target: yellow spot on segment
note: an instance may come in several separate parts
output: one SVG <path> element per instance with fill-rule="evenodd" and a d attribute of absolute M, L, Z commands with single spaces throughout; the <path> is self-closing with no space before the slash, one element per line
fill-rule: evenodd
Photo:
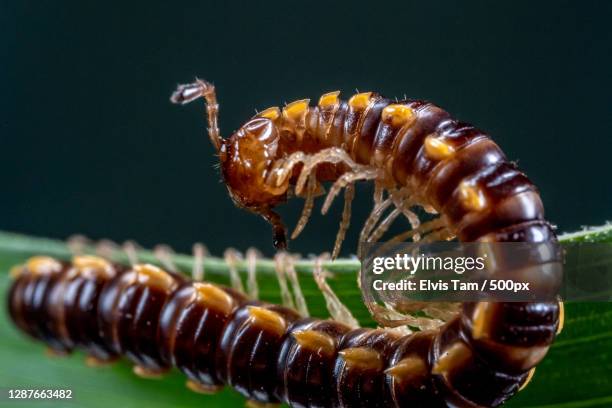
<path fill-rule="evenodd" d="M 327 334 L 314 330 L 306 330 L 302 331 L 298 331 L 292 334 L 299 345 L 307 349 L 316 351 L 322 354 L 329 355 L 333 354 L 335 347 L 335 342 L 333 338 Z"/>
<path fill-rule="evenodd" d="M 364 347 L 357 347 L 353 348 L 348 348 L 339 352 L 339 354 L 345 361 L 349 368 L 354 367 L 365 369 L 381 370 L 383 366 L 382 358 L 378 352 L 370 348 Z"/>
<path fill-rule="evenodd" d="M 137 275 L 136 280 L 141 284 L 157 286 L 163 289 L 169 289 L 175 285 L 175 281 L 173 277 L 167 272 L 156 266 L 149 264 L 136 264 L 133 268 Z"/>
<path fill-rule="evenodd" d="M 487 302 L 479 302 L 475 308 L 473 314 L 472 337 L 475 339 L 479 339 L 487 336 L 487 331 L 488 315 L 492 305 Z"/>
<path fill-rule="evenodd" d="M 89 367 L 90 367 L 94 368 L 107 366 L 113 364 L 116 360 L 112 358 L 106 360 L 98 358 L 94 356 L 90 355 L 87 355 L 85 359 L 85 364 Z"/>
<path fill-rule="evenodd" d="M 533 367 L 541 361 L 546 354 L 550 347 L 549 345 L 543 346 L 514 346 L 505 344 L 501 346 L 498 350 L 503 351 L 504 354 L 507 361 L 514 365 L 516 368 L 524 371 Z"/>
<path fill-rule="evenodd" d="M 385 373 L 391 376 L 396 380 L 408 381 L 416 376 L 420 376 L 427 373 L 427 367 L 425 363 L 421 358 L 415 357 L 408 357 L 401 360 L 396 364 L 384 371 Z"/>
<path fill-rule="evenodd" d="M 275 403 L 269 403 L 261 402 L 253 400 L 247 400 L 245 404 L 245 408 L 277 408 L 281 406 L 281 404 Z"/>
<path fill-rule="evenodd" d="M 435 363 L 432 369 L 432 374 L 442 375 L 446 374 L 454 367 L 461 366 L 471 358 L 471 352 L 463 342 L 458 341 L 445 350 Z"/>
<path fill-rule="evenodd" d="M 49 357 L 56 358 L 61 358 L 66 357 L 71 353 L 69 352 L 64 350 L 60 350 L 49 347 L 45 347 L 45 355 Z"/>
<path fill-rule="evenodd" d="M 113 274 L 113 269 L 111 264 L 106 260 L 100 257 L 87 255 L 81 256 L 75 256 L 72 261 L 73 265 L 79 272 L 90 271 L 97 273 L 103 273 L 109 276 Z"/>
<path fill-rule="evenodd" d="M 186 381 L 186 387 L 190 390 L 194 392 L 202 394 L 211 395 L 218 393 L 223 387 L 222 385 L 211 385 L 200 383 L 190 379 Z"/>
<path fill-rule="evenodd" d="M 163 377 L 165 373 L 165 371 L 161 371 L 153 370 L 137 365 L 136 364 L 133 368 L 133 373 L 139 377 L 147 379 L 159 379 Z"/>
<path fill-rule="evenodd" d="M 280 117 L 281 113 L 279 108 L 277 107 L 271 107 L 264 110 L 257 115 L 259 117 L 265 118 L 269 119 L 273 121 L 277 120 Z"/>
<path fill-rule="evenodd" d="M 534 366 L 529 372 L 527 377 L 523 383 L 519 388 L 519 392 L 523 390 L 532 380 L 536 370 L 536 369 Z"/>
<path fill-rule="evenodd" d="M 318 106 L 323 107 L 323 108 L 333 106 L 337 104 L 338 103 L 340 91 L 333 91 L 335 92 L 330 92 L 325 94 L 320 97 L 318 104 Z"/>
<path fill-rule="evenodd" d="M 373 92 L 365 92 L 367 93 L 362 93 L 356 94 L 351 97 L 348 102 L 349 106 L 357 110 L 362 110 L 366 109 L 370 101 L 371 96 Z"/>
<path fill-rule="evenodd" d="M 207 305 L 227 315 L 231 313 L 235 306 L 235 303 L 232 297 L 227 293 L 218 287 L 208 283 L 198 283 L 193 283 L 196 293 L 197 299 Z"/>
<path fill-rule="evenodd" d="M 277 313 L 271 310 L 262 307 L 254 306 L 249 306 L 248 309 L 250 320 L 255 324 L 265 329 L 270 330 L 279 336 L 280 336 L 285 332 L 286 328 L 286 322 L 284 318 Z"/>
<path fill-rule="evenodd" d="M 486 206 L 486 199 L 483 193 L 478 187 L 465 182 L 462 182 L 459 187 L 459 196 L 462 203 L 467 209 L 474 211 L 478 211 L 483 210 Z"/>
<path fill-rule="evenodd" d="M 382 112 L 382 120 L 387 123 L 389 123 L 394 127 L 398 127 L 402 126 L 406 123 L 414 119 L 414 113 L 412 109 L 407 106 L 400 104 L 391 104 L 384 108 Z"/>
<path fill-rule="evenodd" d="M 36 256 L 29 259 L 26 263 L 26 269 L 35 274 L 47 274 L 57 272 L 61 270 L 61 263 L 55 259 L 50 257 L 44 256 Z"/>
<path fill-rule="evenodd" d="M 282 113 L 284 118 L 291 120 L 295 122 L 302 120 L 304 117 L 308 109 L 310 100 L 308 99 L 304 99 L 302 100 L 294 101 L 289 104 L 284 108 Z"/>
<path fill-rule="evenodd" d="M 105 269 L 111 266 L 109 262 L 102 258 L 94 256 L 85 255 L 83 256 L 75 256 L 73 259 L 73 264 L 76 268 L 83 269 L 88 268 L 101 269 Z"/>
<path fill-rule="evenodd" d="M 426 137 L 424 143 L 425 151 L 428 157 L 434 160 L 441 160 L 446 159 L 453 156 L 456 150 L 450 145 L 439 138 L 433 134 Z"/>
<path fill-rule="evenodd" d="M 559 304 L 559 321 L 556 333 L 558 335 L 561 333 L 564 327 L 565 314 L 564 307 L 564 302 L 560 301 Z"/>
<path fill-rule="evenodd" d="M 24 270 L 24 266 L 22 265 L 17 265 L 10 268 L 9 273 L 10 278 L 15 279 L 19 277 L 23 272 Z"/>

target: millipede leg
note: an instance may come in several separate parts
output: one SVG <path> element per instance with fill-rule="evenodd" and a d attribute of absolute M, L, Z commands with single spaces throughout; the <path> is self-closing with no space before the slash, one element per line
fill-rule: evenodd
<path fill-rule="evenodd" d="M 454 238 L 455 236 L 446 226 L 437 230 L 433 231 L 419 241 L 425 244 L 438 241 L 446 241 Z"/>
<path fill-rule="evenodd" d="M 423 223 L 416 229 L 411 229 L 403 233 L 397 235 L 391 238 L 388 242 L 402 242 L 416 234 L 425 234 L 429 232 L 445 228 L 446 224 L 445 220 L 441 218 L 439 218 Z"/>
<path fill-rule="evenodd" d="M 405 192 L 405 189 L 399 191 L 391 191 L 391 197 L 395 206 L 399 209 L 408 220 L 413 230 L 417 229 L 421 224 L 419 217 L 409 208 L 413 205 L 416 204 L 415 200 L 411 199 L 409 193 Z M 420 235 L 418 233 L 412 236 L 413 241 L 417 241 L 420 240 Z"/>
<path fill-rule="evenodd" d="M 138 248 L 139 248 L 138 244 L 133 241 L 127 241 L 122 244 L 122 248 L 125 253 L 127 257 L 129 262 L 132 266 L 138 264 L 139 261 L 138 256 Z"/>
<path fill-rule="evenodd" d="M 306 194 L 306 198 L 303 210 L 301 215 L 291 236 L 291 239 L 296 239 L 303 230 L 307 223 L 311 215 L 314 203 L 314 197 L 317 185 L 316 175 L 312 174 L 309 178 L 308 182 L 308 186 Z"/>
<path fill-rule="evenodd" d="M 408 220 L 411 225 L 412 229 L 418 229 L 420 225 L 420 220 L 416 214 L 412 211 L 402 206 L 400 209 Z M 421 235 L 418 233 L 412 236 L 413 241 L 418 241 L 421 239 Z"/>
<path fill-rule="evenodd" d="M 390 196 L 386 200 L 382 201 L 382 194 L 375 191 L 375 195 L 374 199 L 375 205 L 370 215 L 366 221 L 360 235 L 360 242 L 376 242 L 388 229 L 401 212 L 409 221 L 413 230 L 420 226 L 420 221 L 417 215 L 409 209 L 415 203 L 409 196 L 405 197 L 402 191 L 392 190 Z M 375 228 L 376 224 L 384 212 L 393 203 L 396 208 Z M 414 240 L 418 240 L 420 236 L 418 232 L 412 235 Z"/>
<path fill-rule="evenodd" d="M 380 204 L 382 203 L 383 199 L 384 192 L 385 190 L 383 185 L 381 181 L 375 179 L 374 184 L 374 188 L 373 199 L 375 207 Z"/>
<path fill-rule="evenodd" d="M 102 239 L 95 244 L 95 253 L 100 256 L 106 259 L 112 260 L 121 250 L 121 246 L 113 241 L 108 239 Z"/>
<path fill-rule="evenodd" d="M 370 214 L 364 223 L 360 235 L 359 239 L 360 243 L 365 242 L 371 233 L 372 230 L 384 212 L 392 203 L 391 198 L 388 198 L 378 203 L 376 198 L 374 199 L 375 204 Z"/>
<path fill-rule="evenodd" d="M 379 323 L 382 327 L 395 328 L 403 326 L 417 327 L 421 330 L 428 330 L 435 329 L 441 326 L 445 323 L 444 321 L 436 318 L 428 317 L 414 316 L 409 313 L 403 313 L 394 309 L 388 305 L 384 307 L 378 304 L 369 301 L 366 305 L 374 320 Z M 410 302 L 408 302 L 404 306 L 410 308 Z M 414 310 L 419 310 L 422 308 L 419 307 Z"/>
<path fill-rule="evenodd" d="M 320 164 L 327 162 L 333 164 L 342 162 L 350 168 L 355 169 L 363 166 L 355 163 L 345 151 L 336 147 L 332 147 L 323 150 L 313 155 L 307 155 L 302 152 L 295 152 L 285 159 L 271 172 L 266 181 L 268 183 L 272 183 L 277 187 L 283 184 L 293 173 L 293 168 L 302 162 L 303 166 L 295 186 L 295 191 L 297 195 L 301 195 L 308 180 L 311 175 L 315 176 L 316 167 Z"/>
<path fill-rule="evenodd" d="M 253 299 L 259 299 L 259 292 L 258 285 L 256 277 L 257 267 L 257 261 L 261 254 L 254 248 L 249 248 L 246 253 L 247 273 L 247 292 L 249 296 Z"/>
<path fill-rule="evenodd" d="M 397 208 L 392 210 L 392 211 L 377 227 L 367 239 L 366 242 L 376 242 L 380 239 L 392 224 L 395 220 L 402 212 Z"/>
<path fill-rule="evenodd" d="M 300 163 L 304 163 L 305 160 L 309 157 L 303 153 L 298 151 L 293 153 L 279 163 L 277 167 L 275 167 L 273 171 L 271 171 L 267 179 L 265 183 L 272 184 L 277 187 L 281 186 L 291 175 L 295 166 Z"/>
<path fill-rule="evenodd" d="M 354 198 L 355 190 L 354 184 L 350 183 L 345 189 L 344 206 L 342 216 L 339 228 L 336 238 L 332 254 L 332 259 L 336 259 L 339 254 L 342 243 L 344 240 L 347 231 L 350 225 L 351 212 L 352 202 Z"/>
<path fill-rule="evenodd" d="M 383 214 L 392 203 L 391 198 L 387 198 L 379 203 L 374 205 L 370 214 L 363 224 L 363 226 L 359 235 L 359 241 L 366 241 L 372 232 L 378 221 Z"/>
<path fill-rule="evenodd" d="M 433 302 L 426 304 L 428 305 L 422 309 L 427 315 L 445 322 L 449 321 L 455 317 L 460 311 L 461 304 L 454 302 Z"/>
<path fill-rule="evenodd" d="M 67 240 L 67 246 L 69 250 L 73 256 L 83 255 L 87 247 L 91 245 L 91 241 L 83 235 L 77 235 L 79 234 L 70 236 Z"/>
<path fill-rule="evenodd" d="M 378 178 L 380 174 L 380 170 L 373 168 L 362 166 L 362 168 L 350 173 L 346 173 L 339 178 L 332 186 L 325 200 L 321 210 L 322 214 L 326 214 L 330 207 L 334 199 L 340 190 L 349 184 L 359 180 L 369 180 Z"/>
<path fill-rule="evenodd" d="M 232 248 L 228 248 L 224 253 L 224 258 L 227 265 L 228 265 L 230 280 L 232 288 L 242 293 L 246 293 L 245 292 L 243 285 L 237 269 L 237 262 L 241 260 L 242 256 L 241 256 L 240 252 Z"/>
<path fill-rule="evenodd" d="M 352 327 L 359 327 L 359 323 L 354 317 L 351 312 L 340 300 L 326 281 L 326 273 L 322 263 L 330 258 L 326 253 L 315 258 L 313 273 L 315 281 L 322 293 L 326 302 L 326 306 L 332 319 Z"/>
<path fill-rule="evenodd" d="M 342 149 L 335 147 L 328 148 L 308 157 L 304 161 L 304 166 L 296 183 L 296 192 L 299 194 L 303 189 L 306 183 L 308 177 L 316 168 L 319 164 L 326 163 L 334 164 L 343 163 L 353 171 L 368 167 L 355 163 L 348 153 Z"/>
<path fill-rule="evenodd" d="M 204 259 L 208 253 L 207 249 L 203 244 L 199 243 L 195 243 L 193 246 L 193 259 L 194 257 L 192 272 L 192 279 L 197 282 L 200 282 L 204 280 L 205 272 Z"/>
<path fill-rule="evenodd" d="M 174 273 L 178 273 L 178 270 L 173 260 L 174 252 L 170 246 L 162 244 L 155 246 L 153 251 L 155 256 L 159 261 L 164 268 L 169 271 Z"/>
<path fill-rule="evenodd" d="M 274 257 L 275 266 L 275 270 L 280 288 L 281 294 L 282 305 L 286 307 L 295 308 L 294 302 L 290 292 L 287 284 L 285 268 L 286 268 L 286 264 L 285 259 L 288 255 L 284 252 L 278 252 Z"/>
<path fill-rule="evenodd" d="M 301 315 L 305 317 L 309 316 L 309 313 L 305 299 L 300 286 L 299 281 L 295 267 L 295 262 L 298 257 L 288 254 L 285 258 L 285 270 L 291 284 L 295 302 L 296 308 Z"/>

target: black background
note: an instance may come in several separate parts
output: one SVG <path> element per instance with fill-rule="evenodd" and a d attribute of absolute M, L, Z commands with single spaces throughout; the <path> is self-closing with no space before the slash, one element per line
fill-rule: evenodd
<path fill-rule="evenodd" d="M 566 231 L 612 219 L 609 158 L 612 154 L 612 66 L 611 3 L 601 1 L 397 2 L 158 2 L 63 2 L 19 0 L 0 4 L 0 188 L 0 229 L 59 238 L 78 232 L 94 238 L 135 239 L 148 246 L 161 241 L 186 251 L 195 240 L 204 241 L 216 254 L 229 245 L 242 249 L 252 244 L 271 254 L 270 231 L 264 221 L 232 205 L 220 180 L 201 114 L 202 103 L 179 109 L 167 100 L 176 83 L 190 81 L 197 75 L 216 82 L 221 109 L 221 129 L 227 136 L 258 109 L 339 89 L 347 96 L 356 89 L 432 100 L 458 117 L 488 131 L 512 159 L 516 159 L 541 190 L 550 220 Z M 291 249 L 305 253 L 330 250 L 342 206 L 339 200 L 326 218 L 317 214 Z M 358 191 L 354 221 L 344 253 L 354 252 L 359 225 L 371 208 L 371 186 L 361 186 Z M 303 202 L 295 200 L 281 211 L 292 226 Z"/>

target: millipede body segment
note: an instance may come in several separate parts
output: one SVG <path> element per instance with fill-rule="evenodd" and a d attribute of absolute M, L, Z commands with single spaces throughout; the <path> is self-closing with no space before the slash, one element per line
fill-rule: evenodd
<path fill-rule="evenodd" d="M 440 329 L 403 335 L 394 330 L 353 328 L 336 321 L 305 318 L 292 309 L 251 299 L 236 290 L 209 283 L 192 281 L 149 264 L 140 264 L 124 267 L 93 256 L 76 256 L 70 264 L 46 257 L 34 257 L 18 270 L 8 298 L 10 316 L 21 330 L 44 342 L 56 353 L 67 353 L 76 348 L 83 350 L 92 365 L 108 363 L 122 355 L 134 363 L 134 373 L 146 377 L 160 376 L 174 365 L 188 377 L 188 388 L 209 394 L 228 384 L 256 404 L 286 402 L 295 407 L 446 407 L 497 406 L 516 392 L 527 380 L 534 367 L 544 355 L 557 329 L 557 304 L 493 303 L 466 304 L 459 315 Z"/>

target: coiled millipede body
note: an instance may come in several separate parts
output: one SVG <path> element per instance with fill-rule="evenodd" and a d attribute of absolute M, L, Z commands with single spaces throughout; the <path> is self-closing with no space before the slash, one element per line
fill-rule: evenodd
<path fill-rule="evenodd" d="M 237 290 L 185 278 L 151 265 L 134 263 L 131 267 L 116 265 L 98 257 L 78 256 L 70 263 L 37 256 L 18 269 L 9 298 L 9 313 L 19 328 L 60 352 L 83 348 L 93 364 L 124 356 L 134 363 L 137 375 L 154 376 L 175 366 L 188 376 L 188 388 L 209 393 L 229 384 L 255 404 L 286 402 L 295 407 L 491 407 L 500 405 L 527 384 L 563 324 L 562 302 L 464 303 L 444 324 L 406 335 L 395 329 L 356 329 L 319 274 L 315 274 L 335 320 L 321 320 L 305 317 L 291 308 L 259 302 Z M 206 100 L 210 138 L 220 157 L 223 177 L 234 202 L 262 216 L 273 225 L 275 245 L 285 246 L 285 227 L 273 209 L 293 191 L 307 200 L 294 236 L 302 230 L 312 211 L 314 196 L 321 191 L 320 182 L 334 182 L 323 206 L 325 212 L 338 192 L 346 187 L 344 212 L 333 252 L 336 256 L 348 226 L 354 181 L 373 180 L 376 185 L 374 207 L 361 232 L 361 241 L 377 241 L 397 217 L 404 215 L 413 229 L 393 239 L 443 240 L 457 236 L 461 241 L 540 242 L 557 240 L 551 226 L 544 219 L 542 202 L 533 184 L 505 156 L 490 138 L 471 126 L 452 120 L 447 112 L 432 104 L 420 101 L 393 102 L 373 93 L 360 93 L 343 102 L 336 91 L 322 96 L 314 108 L 305 100 L 262 111 L 227 139 L 221 138 L 217 123 L 218 106 L 212 84 L 199 80 L 193 84 L 179 86 L 171 100 L 184 104 L 203 96 Z M 420 206 L 441 217 L 421 224 L 411 207 Z"/>

